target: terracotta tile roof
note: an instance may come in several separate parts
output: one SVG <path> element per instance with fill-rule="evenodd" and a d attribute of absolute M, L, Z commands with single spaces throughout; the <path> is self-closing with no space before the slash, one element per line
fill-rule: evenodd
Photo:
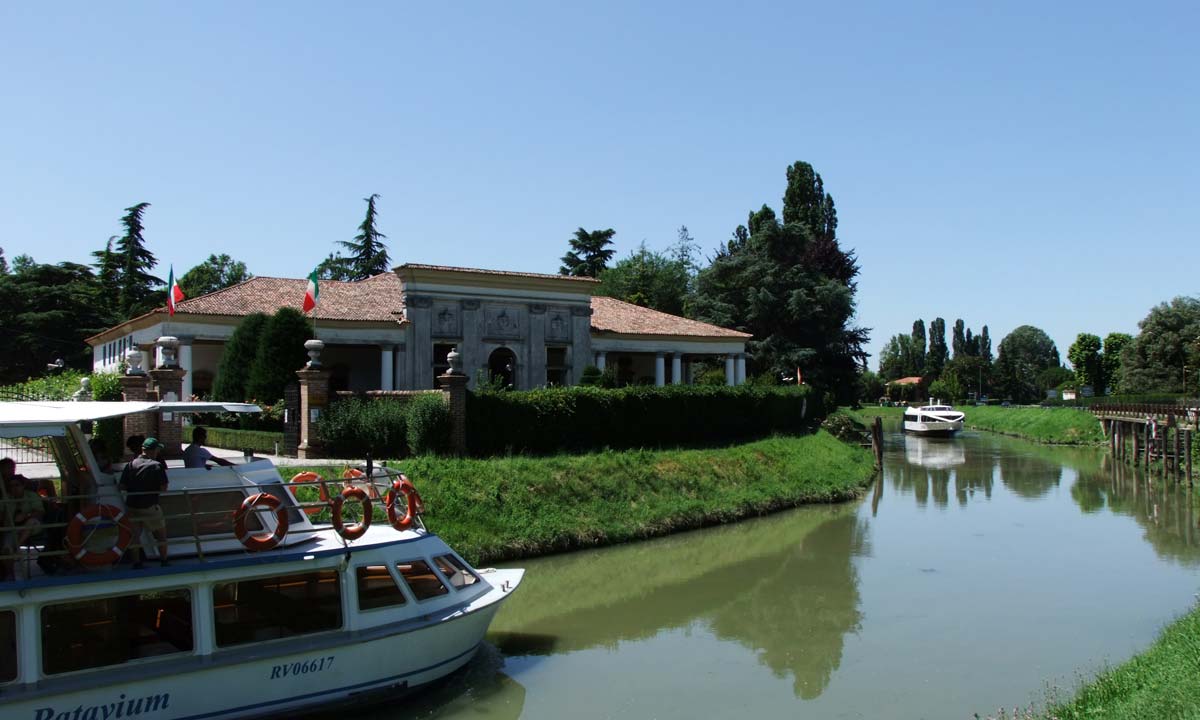
<path fill-rule="evenodd" d="M 400 279 L 393 273 L 383 273 L 357 282 L 323 281 L 320 286 L 319 299 L 315 312 L 318 320 L 358 320 L 380 322 L 397 320 L 403 308 Z M 242 283 L 202 296 L 186 299 L 177 305 L 176 314 L 192 314 L 242 316 L 257 312 L 271 314 L 283 307 L 301 308 L 307 285 L 307 279 L 256 277 Z M 155 313 L 165 313 L 167 309 L 161 308 Z"/>
<path fill-rule="evenodd" d="M 469 268 L 412 263 L 407 263 L 394 268 L 398 270 L 406 268 L 430 270 L 460 272 L 478 274 L 550 279 L 575 281 L 589 283 L 599 283 L 598 279 L 587 277 L 575 277 L 558 274 L 549 274 Z"/>
<path fill-rule="evenodd" d="M 751 335 L 709 324 L 672 315 L 604 296 L 595 296 L 590 299 L 593 312 L 591 322 L 592 332 L 647 335 L 687 336 L 729 339 L 748 339 Z"/>
<path fill-rule="evenodd" d="M 885 384 L 890 385 L 894 384 L 897 385 L 913 385 L 920 384 L 923 378 L 919 376 L 911 376 L 894 380 Z"/>

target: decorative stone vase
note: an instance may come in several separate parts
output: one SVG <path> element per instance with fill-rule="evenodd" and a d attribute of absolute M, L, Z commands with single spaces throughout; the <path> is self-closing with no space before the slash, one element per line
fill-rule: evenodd
<path fill-rule="evenodd" d="M 179 343 L 178 339 L 173 336 L 160 336 L 156 342 L 161 350 L 162 362 L 161 367 L 166 368 L 173 368 L 178 367 L 177 354 Z"/>
<path fill-rule="evenodd" d="M 80 379 L 81 388 L 72 395 L 72 399 L 75 401 L 89 401 L 92 399 L 92 395 L 90 385 L 90 378 L 85 376 Z"/>
<path fill-rule="evenodd" d="M 306 364 L 306 368 L 319 368 L 321 365 L 319 357 L 324 347 L 324 342 L 317 339 L 310 339 L 304 343 L 308 355 L 310 359 Z"/>
<path fill-rule="evenodd" d="M 463 375 L 462 366 L 462 355 L 457 351 L 457 347 L 453 347 L 447 355 L 447 361 L 450 367 L 447 374 L 452 375 Z"/>
<path fill-rule="evenodd" d="M 131 348 L 125 353 L 126 369 L 126 375 L 145 375 L 145 370 L 141 367 L 143 360 L 143 356 L 141 351 L 135 348 Z"/>

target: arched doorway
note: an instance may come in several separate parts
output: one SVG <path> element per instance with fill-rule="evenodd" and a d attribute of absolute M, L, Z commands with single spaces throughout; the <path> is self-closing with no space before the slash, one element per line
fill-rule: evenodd
<path fill-rule="evenodd" d="M 488 362 L 489 379 L 494 382 L 499 378 L 504 388 L 515 389 L 516 358 L 514 352 L 504 346 L 495 350 L 489 355 Z"/>

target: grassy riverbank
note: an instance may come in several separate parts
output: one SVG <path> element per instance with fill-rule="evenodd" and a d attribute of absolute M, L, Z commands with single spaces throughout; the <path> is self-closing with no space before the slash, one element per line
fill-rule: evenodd
<path fill-rule="evenodd" d="M 1105 443 L 1103 430 L 1098 420 L 1089 411 L 1066 408 L 977 406 L 958 407 L 965 415 L 965 426 L 972 429 L 983 430 L 1049 444 L 1078 445 L 1096 445 Z M 889 407 L 865 407 L 859 410 L 845 412 L 868 425 L 873 417 L 878 416 L 899 421 L 905 408 Z"/>
<path fill-rule="evenodd" d="M 404 460 L 397 465 L 418 485 L 427 507 L 426 524 L 475 564 L 628 541 L 742 519 L 801 504 L 843 501 L 857 496 L 874 475 L 871 452 L 842 443 L 824 431 L 800 437 L 781 437 L 715 449 L 647 451 L 613 451 L 581 455 L 482 459 L 421 457 Z M 307 468 L 335 478 L 340 468 Z"/>

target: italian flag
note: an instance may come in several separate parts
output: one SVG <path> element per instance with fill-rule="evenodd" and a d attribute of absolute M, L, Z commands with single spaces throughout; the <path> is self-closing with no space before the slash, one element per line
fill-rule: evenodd
<path fill-rule="evenodd" d="M 173 274 L 173 264 L 170 269 L 168 284 L 168 293 L 167 304 L 170 317 L 175 314 L 177 304 L 186 298 Z"/>
<path fill-rule="evenodd" d="M 315 308 L 317 304 L 319 295 L 318 273 L 316 269 L 308 276 L 308 282 L 302 308 L 302 312 L 306 313 Z"/>

